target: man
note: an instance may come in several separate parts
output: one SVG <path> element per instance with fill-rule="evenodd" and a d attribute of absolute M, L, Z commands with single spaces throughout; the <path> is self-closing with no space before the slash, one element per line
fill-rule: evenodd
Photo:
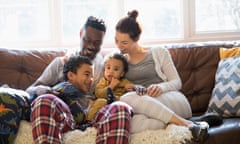
<path fill-rule="evenodd" d="M 78 51 L 73 54 L 79 55 L 86 56 L 90 58 L 93 62 L 94 72 L 94 79 L 93 86 L 94 88 L 96 82 L 98 81 L 100 76 L 102 76 L 102 65 L 103 59 L 101 55 L 99 54 L 100 50 L 106 30 L 106 27 L 103 21 L 96 18 L 92 16 L 90 16 L 87 20 L 83 27 L 80 31 L 80 47 L 79 51 Z M 44 71 L 42 74 L 26 91 L 31 94 L 35 94 L 39 95 L 44 94 L 47 92 L 52 92 L 50 86 L 54 85 L 60 81 L 63 81 L 63 76 L 62 72 L 64 63 L 68 60 L 69 56 L 74 55 L 71 53 L 69 54 L 68 54 L 63 57 L 58 57 L 54 59 Z"/>
<path fill-rule="evenodd" d="M 71 125 L 69 125 L 68 119 L 71 114 L 68 106 L 57 97 L 51 98 L 41 96 L 35 100 L 32 104 L 32 111 L 31 115 L 32 125 L 33 129 L 32 130 L 34 136 L 35 136 L 34 140 L 36 144 L 43 143 L 51 143 L 58 144 L 62 143 L 61 137 L 62 133 L 67 131 L 73 129 Z M 96 143 L 99 144 L 111 143 L 120 144 L 124 144 L 128 143 L 129 131 L 129 123 L 131 116 L 131 108 L 127 105 L 120 102 L 116 102 L 102 108 L 99 113 L 94 120 L 94 125 L 97 129 Z M 90 15 L 80 32 L 80 50 L 76 54 L 89 57 L 93 63 L 93 88 L 101 75 L 103 75 L 99 73 L 102 72 L 102 58 L 98 54 L 100 50 L 106 30 L 104 22 Z M 66 56 L 57 58 L 52 61 L 44 71 L 40 77 L 26 90 L 29 94 L 40 95 L 47 93 L 54 93 L 50 87 L 58 82 L 63 81 L 63 77 L 62 72 L 64 63 L 68 60 L 69 56 L 67 54 Z M 109 115 L 105 115 L 106 112 Z"/>

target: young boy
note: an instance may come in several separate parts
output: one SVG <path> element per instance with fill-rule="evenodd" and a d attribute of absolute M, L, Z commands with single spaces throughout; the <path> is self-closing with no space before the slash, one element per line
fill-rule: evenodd
<path fill-rule="evenodd" d="M 82 56 L 73 56 L 66 62 L 63 69 L 63 73 L 64 79 L 65 81 L 58 84 L 53 87 L 52 90 L 59 93 L 58 96 L 60 98 L 68 105 L 70 109 L 76 123 L 76 128 L 78 128 L 82 130 L 85 130 L 86 126 L 86 120 L 88 112 L 88 110 L 91 104 L 90 100 L 86 95 L 86 94 L 89 90 L 91 85 L 93 76 L 92 71 L 92 64 L 90 59 L 86 57 Z"/>
<path fill-rule="evenodd" d="M 91 120 L 101 107 L 107 104 L 109 104 L 115 101 L 120 99 L 121 96 L 125 93 L 129 91 L 133 91 L 134 89 L 134 85 L 124 77 L 126 73 L 128 70 L 128 64 L 126 59 L 123 55 L 118 53 L 114 53 L 106 57 L 104 64 L 104 75 L 99 81 L 96 85 L 95 90 L 95 95 L 97 99 L 94 103 L 90 109 L 89 115 L 88 116 L 88 120 Z"/>

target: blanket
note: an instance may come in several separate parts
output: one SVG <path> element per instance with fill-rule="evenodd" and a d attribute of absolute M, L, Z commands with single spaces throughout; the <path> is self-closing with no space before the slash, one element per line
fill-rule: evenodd
<path fill-rule="evenodd" d="M 192 136 L 191 133 L 188 128 L 182 126 L 178 126 L 173 124 L 169 124 L 166 129 L 152 130 L 147 130 L 143 132 L 137 133 L 131 135 L 129 140 L 131 144 L 174 144 L 179 143 L 183 144 L 191 140 Z M 70 131 L 66 133 L 63 134 L 63 144 L 95 144 L 96 129 L 94 128 L 88 128 L 88 129 L 84 131 L 76 130 Z M 20 124 L 19 130 L 16 138 L 14 144 L 34 144 L 31 132 L 31 125 L 29 122 L 22 120 Z"/>

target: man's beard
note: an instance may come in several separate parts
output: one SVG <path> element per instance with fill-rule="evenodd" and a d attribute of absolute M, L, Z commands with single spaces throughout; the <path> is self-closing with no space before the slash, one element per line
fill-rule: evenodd
<path fill-rule="evenodd" d="M 84 48 L 83 51 L 80 52 L 81 55 L 86 56 L 92 60 L 95 58 L 98 52 L 99 51 L 94 50 L 90 48 Z"/>

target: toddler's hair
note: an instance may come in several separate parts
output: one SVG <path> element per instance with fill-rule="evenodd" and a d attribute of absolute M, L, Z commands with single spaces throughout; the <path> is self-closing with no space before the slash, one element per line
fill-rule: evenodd
<path fill-rule="evenodd" d="M 104 63 L 109 60 L 112 59 L 116 59 L 122 61 L 124 68 L 124 72 L 127 73 L 128 71 L 128 63 L 126 58 L 123 54 L 119 53 L 112 53 L 108 55 L 107 54 L 105 60 L 104 58 Z"/>

